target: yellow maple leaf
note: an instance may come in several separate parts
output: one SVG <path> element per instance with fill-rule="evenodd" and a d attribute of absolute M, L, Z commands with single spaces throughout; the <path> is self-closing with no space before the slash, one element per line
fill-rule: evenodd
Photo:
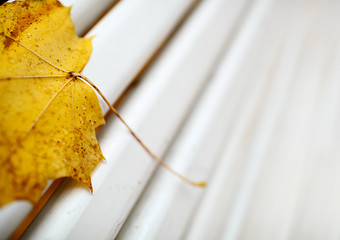
<path fill-rule="evenodd" d="M 98 99 L 92 88 L 77 77 L 71 72 L 81 72 L 88 60 L 92 50 L 91 39 L 84 39 L 77 37 L 69 14 L 70 8 L 63 7 L 57 0 L 45 0 L 43 1 L 19 1 L 3 4 L 0 8 L 0 133 L 0 206 L 17 199 L 26 199 L 34 203 L 38 200 L 49 179 L 53 179 L 67 176 L 74 178 L 92 190 L 90 175 L 99 162 L 104 159 L 95 136 L 95 129 L 100 125 L 104 124 L 104 120 Z"/>
<path fill-rule="evenodd" d="M 88 79 L 80 73 L 88 61 L 92 50 L 91 39 L 80 38 L 75 34 L 73 23 L 70 17 L 70 8 L 63 7 L 57 0 L 24 0 L 3 4 L 0 8 L 0 166 L 0 206 L 18 199 L 25 199 L 35 203 L 40 197 L 43 190 L 46 186 L 48 180 L 63 177 L 72 177 L 92 190 L 91 179 L 91 173 L 100 161 L 104 159 L 95 136 L 95 129 L 104 123 L 102 112 L 96 95 L 92 88 L 96 90 L 112 111 L 122 122 L 150 156 L 167 169 L 185 181 L 196 186 L 205 186 L 205 182 L 195 182 L 178 173 L 167 165 L 148 148 L 121 117 L 96 86 Z"/>

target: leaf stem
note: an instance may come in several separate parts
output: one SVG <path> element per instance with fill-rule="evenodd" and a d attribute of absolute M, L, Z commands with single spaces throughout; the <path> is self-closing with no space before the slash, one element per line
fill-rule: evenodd
<path fill-rule="evenodd" d="M 166 169 L 178 177 L 186 182 L 195 186 L 201 187 L 205 187 L 206 186 L 206 182 L 196 182 L 184 176 L 173 169 L 168 165 L 164 162 L 146 146 L 143 142 L 123 119 L 117 111 L 109 102 L 102 93 L 96 86 L 96 85 L 92 83 L 89 79 L 80 73 L 71 73 L 71 75 L 81 79 L 87 83 L 92 87 L 95 89 L 105 102 L 110 109 L 118 118 L 127 128 L 132 135 L 140 144 L 150 156 Z"/>

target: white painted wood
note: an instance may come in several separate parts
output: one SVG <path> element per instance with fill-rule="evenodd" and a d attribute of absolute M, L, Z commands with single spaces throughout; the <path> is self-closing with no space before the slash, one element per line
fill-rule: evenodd
<path fill-rule="evenodd" d="M 101 1 L 93 0 L 61 0 L 61 3 L 65 6 L 72 6 L 72 10 L 71 14 L 72 18 L 75 23 L 75 30 L 77 34 L 81 36 L 95 24 L 98 20 L 108 9 L 111 6 L 118 0 L 99 0 Z"/>
<path fill-rule="evenodd" d="M 339 194 L 337 190 L 339 186 L 339 154 L 338 145 L 340 137 L 338 124 L 339 114 L 339 71 L 338 66 L 340 57 L 339 44 L 340 31 L 333 24 L 338 18 L 339 4 L 334 1 L 320 1 L 280 2 L 276 1 L 266 13 L 265 17 L 275 23 L 284 22 L 290 27 L 284 31 L 283 44 L 277 48 L 267 44 L 254 44 L 253 47 L 263 50 L 281 50 L 276 62 L 268 91 L 264 96 L 264 104 L 254 113 L 256 121 L 250 117 L 246 122 L 251 128 L 241 127 L 245 134 L 240 138 L 234 138 L 232 133 L 229 142 L 233 145 L 227 145 L 220 163 L 189 229 L 185 239 L 231 239 L 339 239 Z M 264 25 L 265 37 L 277 34 L 277 30 Z M 247 67 L 249 78 L 259 83 L 260 79 L 254 77 L 252 69 Z M 264 60 L 263 54 L 249 54 L 260 62 Z"/>
<path fill-rule="evenodd" d="M 270 75 L 275 67 L 275 61 L 278 55 L 278 49 L 282 35 L 282 30 L 274 35 L 265 34 L 269 24 L 273 31 L 279 19 L 272 18 L 270 23 L 266 21 L 268 12 L 270 12 L 270 1 L 258 1 L 253 11 L 248 18 L 243 31 L 233 49 L 242 49 L 234 66 L 235 68 L 231 77 L 239 82 L 245 82 L 246 87 L 241 95 L 230 104 L 240 108 L 233 124 L 233 130 L 227 138 L 222 160 L 218 165 L 216 171 L 213 175 L 209 185 L 197 213 L 192 219 L 192 224 L 188 230 L 185 239 L 218 239 L 220 233 L 224 228 L 225 215 L 229 208 L 235 192 L 238 188 L 237 182 L 243 179 L 243 169 L 246 163 L 242 158 L 249 150 L 251 137 L 249 133 L 254 128 L 254 124 L 258 121 L 257 114 L 265 100 L 263 96 L 267 93 L 267 86 L 271 83 Z M 233 55 L 229 55 L 229 61 L 233 61 Z M 261 62 L 257 57 L 261 55 Z M 248 72 L 243 70 L 248 68 Z"/>
<path fill-rule="evenodd" d="M 299 63 L 295 65 L 296 73 L 293 78 L 294 84 L 290 89 L 290 95 L 286 100 L 286 104 L 282 109 L 281 121 L 275 135 L 281 141 L 273 146 L 276 151 L 268 153 L 264 158 L 264 163 L 255 186 L 257 190 L 252 193 L 251 199 L 241 231 L 248 238 L 255 233 L 263 239 L 276 238 L 281 235 L 283 239 L 334 239 L 334 234 L 339 228 L 339 207 L 337 203 L 339 199 L 339 193 L 333 190 L 339 188 L 338 174 L 339 170 L 338 160 L 339 156 L 338 144 L 340 135 L 337 126 L 336 120 L 339 116 L 339 72 L 337 66 L 340 57 L 339 44 L 339 29 L 332 24 L 338 17 L 339 5 L 329 1 L 321 1 L 314 4 L 303 3 L 296 6 L 296 18 L 300 18 L 301 8 L 305 11 L 304 20 L 309 24 L 303 28 L 308 30 L 301 37 L 301 54 Z M 258 211 L 263 211 L 262 223 L 258 225 L 256 230 L 251 226 Z M 273 201 L 278 208 L 273 211 L 268 211 L 267 205 Z M 265 226 L 270 224 L 275 230 L 267 231 Z M 267 189 L 264 194 L 263 189 Z"/>
<path fill-rule="evenodd" d="M 168 0 L 164 1 L 152 0 L 127 0 L 120 3 L 107 14 L 86 36 L 95 36 L 93 40 L 93 52 L 90 59 L 82 73 L 98 86 L 111 102 L 115 101 L 144 66 L 149 59 L 166 39 L 171 31 L 180 20 L 195 0 Z M 102 100 L 101 105 L 105 114 L 108 108 Z"/>
<path fill-rule="evenodd" d="M 32 209 L 32 205 L 26 201 L 16 201 L 6 206 L 1 208 L 0 213 L 0 239 L 6 239 L 14 232 L 17 227 L 25 217 L 31 210 Z"/>
<path fill-rule="evenodd" d="M 235 96 L 239 96 L 243 91 L 242 85 L 232 78 L 235 64 L 239 58 L 239 52 L 245 52 L 244 47 L 240 46 L 235 51 L 231 50 L 230 57 L 224 61 L 220 68 L 223 73 L 217 74 L 204 92 L 201 97 L 173 145 L 166 155 L 165 161 L 186 176 L 199 180 L 207 180 L 216 163 L 218 154 L 226 134 L 232 125 L 233 115 L 238 110 L 225 103 L 233 102 Z M 176 178 L 161 167 L 151 180 L 149 185 L 127 220 L 119 234 L 117 239 L 180 239 L 198 203 L 199 198 L 204 189 L 194 187 Z M 216 26 L 226 30 L 230 35 L 240 28 L 239 21 L 246 13 L 247 0 L 237 2 L 216 0 L 203 2 L 196 11 L 194 17 L 207 22 L 205 26 L 209 28 Z M 229 55 L 229 48 L 227 44 L 226 55 Z M 206 29 L 202 29 L 202 34 L 206 33 Z M 194 36 L 199 39 L 204 36 Z M 210 12 L 209 19 L 206 12 Z"/>
<path fill-rule="evenodd" d="M 93 53 L 89 62 L 83 72 L 86 75 L 99 87 L 111 102 L 115 101 L 130 82 L 166 38 L 188 9 L 195 0 L 189 0 L 183 1 L 181 0 L 161 1 L 148 0 L 138 1 L 131 0 L 120 3 L 107 14 L 91 31 L 87 36 L 95 36 L 93 42 Z M 30 204 L 13 203 L 9 210 L 3 208 L 0 212 L 0 224 L 1 234 L 0 238 L 7 238 L 32 208 Z M 95 20 L 102 10 L 104 5 L 109 5 L 107 0 L 104 4 L 92 11 L 93 4 L 98 4 L 98 1 L 83 1 L 75 3 L 71 14 L 75 22 L 76 29 L 86 29 L 89 25 L 88 19 Z M 103 108 L 103 112 L 106 113 L 108 109 L 101 101 Z M 12 217 L 8 218 L 8 210 L 13 213 Z M 86 22 L 83 14 L 86 9 Z M 73 2 L 64 0 L 64 3 L 68 3 Z"/>

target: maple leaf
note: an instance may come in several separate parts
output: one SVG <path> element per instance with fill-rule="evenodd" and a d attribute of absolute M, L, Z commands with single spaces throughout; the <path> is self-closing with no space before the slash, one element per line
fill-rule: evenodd
<path fill-rule="evenodd" d="M 72 72 L 81 72 L 88 60 L 92 50 L 91 39 L 83 39 L 76 36 L 70 14 L 70 8 L 63 7 L 57 0 L 47 0 L 43 1 L 18 1 L 0 6 L 0 142 L 0 193 L 0 206 L 17 199 L 26 199 L 34 203 L 38 200 L 49 179 L 64 177 L 72 177 L 92 190 L 90 175 L 99 162 L 104 159 L 95 136 L 95 129 L 104 123 L 103 115 L 96 95 L 92 88 L 81 80 L 78 75 Z"/>
<path fill-rule="evenodd" d="M 35 203 L 40 197 L 43 190 L 46 186 L 48 180 L 63 177 L 70 177 L 78 181 L 92 190 L 91 179 L 91 174 L 100 161 L 104 159 L 95 136 L 95 129 L 105 123 L 98 99 L 93 89 L 100 95 L 112 111 L 128 129 L 132 135 L 141 145 L 153 159 L 178 177 L 191 184 L 201 187 L 205 186 L 205 182 L 195 182 L 178 173 L 167 165 L 148 148 L 127 124 L 94 84 L 87 78 L 80 73 L 88 61 L 92 50 L 91 39 L 80 38 L 75 34 L 73 23 L 70 17 L 70 8 L 63 7 L 57 0 L 26 0 L 7 3 L 0 6 L 0 144 L 0 193 L 0 206 L 18 199 L 24 199 Z"/>

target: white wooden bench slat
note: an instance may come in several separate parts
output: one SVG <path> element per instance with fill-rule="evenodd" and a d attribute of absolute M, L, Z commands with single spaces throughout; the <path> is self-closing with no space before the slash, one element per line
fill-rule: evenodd
<path fill-rule="evenodd" d="M 75 30 L 77 34 L 81 36 L 94 25 L 94 24 L 108 9 L 111 6 L 119 0 L 102 0 L 99 2 L 95 0 L 84 0 L 80 1 L 76 0 L 59 0 L 65 6 L 72 6 L 72 19 L 75 24 Z"/>
<path fill-rule="evenodd" d="M 245 51 L 241 46 L 236 53 L 230 53 L 231 58 L 220 67 L 223 73 L 216 76 L 202 94 L 189 118 L 186 122 L 178 137 L 176 137 L 174 144 L 166 154 L 165 159 L 168 163 L 180 172 L 195 179 L 207 180 L 216 163 L 218 153 L 225 136 L 232 124 L 232 116 L 235 109 L 227 107 L 226 103 L 232 101 L 237 88 L 240 95 L 244 90 L 235 84 L 235 79 L 227 78 L 234 69 L 230 60 L 237 61 L 237 53 Z M 117 239 L 180 239 L 196 207 L 200 196 L 204 190 L 187 184 L 176 178 L 160 167 L 158 174 L 152 178 L 149 185 L 130 215 L 119 234 Z M 219 29 L 228 29 L 229 40 L 240 26 L 240 21 L 246 13 L 246 7 L 249 1 L 235 1 L 216 0 L 202 3 L 193 15 L 202 22 L 206 29 L 202 29 L 201 36 L 193 36 L 200 40 L 204 34 L 217 38 L 207 30 L 219 25 Z M 204 18 L 201 14 L 208 12 L 215 17 Z M 229 45 L 226 45 L 226 55 L 229 55 Z"/>

